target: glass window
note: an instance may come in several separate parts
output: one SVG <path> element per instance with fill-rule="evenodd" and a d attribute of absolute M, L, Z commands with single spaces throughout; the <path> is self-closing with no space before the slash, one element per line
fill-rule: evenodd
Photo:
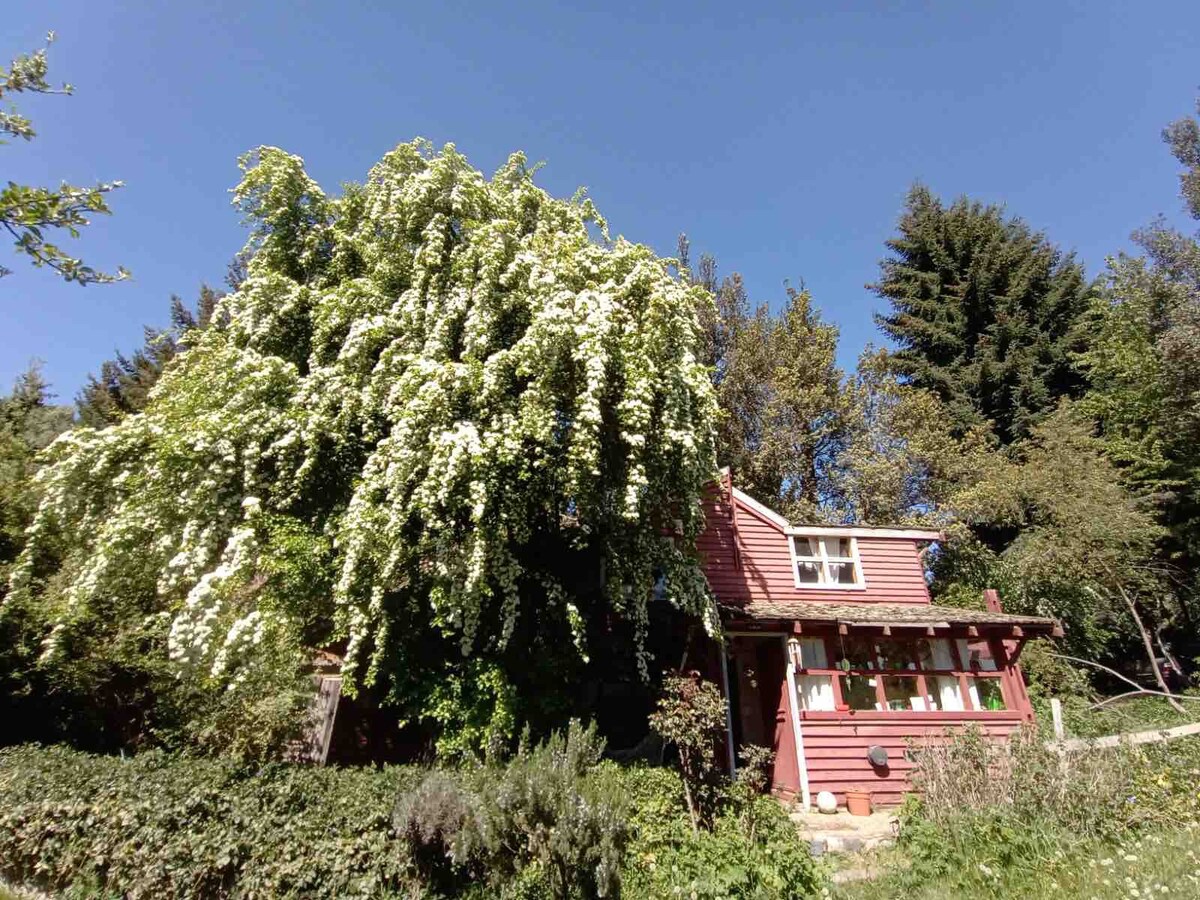
<path fill-rule="evenodd" d="M 800 647 L 800 669 L 825 669 L 829 668 L 826 646 L 824 638 L 818 637 L 800 637 L 799 641 Z"/>
<path fill-rule="evenodd" d="M 957 641 L 959 654 L 966 669 L 973 671 L 997 671 L 996 661 L 993 657 L 990 642 L 984 639 L 974 639 L 968 640 L 960 639 Z"/>
<path fill-rule="evenodd" d="M 871 670 L 879 668 L 879 662 L 875 643 L 872 639 L 857 637 L 848 637 L 837 643 L 838 667 L 844 669 Z"/>
<path fill-rule="evenodd" d="M 875 677 L 860 675 L 842 675 L 842 692 L 843 702 L 852 710 L 878 710 L 879 706 L 875 688 Z"/>
<path fill-rule="evenodd" d="M 803 709 L 810 711 L 831 711 L 835 710 L 832 676 L 826 675 L 802 675 L 797 677 L 797 688 L 800 694 L 801 705 Z"/>
<path fill-rule="evenodd" d="M 835 584 L 857 584 L 857 573 L 855 565 L 852 561 L 844 562 L 830 561 L 828 567 L 830 583 Z"/>
<path fill-rule="evenodd" d="M 919 689 L 917 677 L 884 676 L 883 685 L 887 709 L 894 711 L 925 711 L 927 704 L 927 699 Z"/>
<path fill-rule="evenodd" d="M 895 670 L 916 670 L 917 649 L 914 641 L 910 639 L 881 640 L 878 645 L 881 668 Z"/>
<path fill-rule="evenodd" d="M 798 578 L 801 584 L 818 585 L 822 583 L 822 578 L 821 565 L 819 561 L 803 560 L 799 560 L 797 564 Z"/>
<path fill-rule="evenodd" d="M 819 586 L 843 585 L 858 586 L 861 581 L 859 571 L 856 540 L 846 537 L 827 537 L 796 535 L 792 537 L 796 565 L 796 582 L 798 586 L 814 585 Z"/>
<path fill-rule="evenodd" d="M 965 709 L 959 679 L 955 676 L 926 676 L 925 680 L 928 691 L 926 698 L 927 708 L 932 711 L 961 712 Z"/>
<path fill-rule="evenodd" d="M 977 709 L 992 711 L 1002 711 L 1007 708 L 1003 698 L 1002 687 L 998 678 L 973 678 L 970 690 Z"/>

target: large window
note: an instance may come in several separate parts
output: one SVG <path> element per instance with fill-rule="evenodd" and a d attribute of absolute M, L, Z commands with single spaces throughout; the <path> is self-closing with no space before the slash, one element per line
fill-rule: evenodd
<path fill-rule="evenodd" d="M 795 572 L 795 583 L 798 588 L 858 588 L 864 586 L 856 539 L 849 537 L 838 537 L 798 534 L 791 537 Z"/>
<path fill-rule="evenodd" d="M 852 636 L 808 636 L 801 638 L 797 682 L 801 708 L 807 711 L 944 712 L 999 711 L 1007 708 L 1002 685 L 1002 673 L 993 652 L 994 645 L 989 639 L 905 638 L 883 638 Z"/>

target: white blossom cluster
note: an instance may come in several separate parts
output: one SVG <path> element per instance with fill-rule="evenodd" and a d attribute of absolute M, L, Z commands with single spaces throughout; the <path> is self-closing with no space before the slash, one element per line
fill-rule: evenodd
<path fill-rule="evenodd" d="M 294 156 L 266 147 L 249 157 L 235 198 L 253 228 L 246 281 L 217 309 L 218 326 L 203 331 L 157 384 L 148 410 L 107 429 L 70 431 L 47 451 L 40 508 L 13 578 L 14 592 L 43 590 L 33 573 L 57 534 L 68 547 L 60 625 L 69 629 L 78 611 L 102 595 L 152 586 L 170 620 L 169 652 L 183 669 L 223 678 L 252 655 L 272 617 L 245 588 L 259 571 L 257 532 L 263 516 L 314 508 L 341 490 L 345 496 L 315 525 L 336 539 L 335 601 L 348 650 L 348 673 L 370 679 L 389 630 L 403 628 L 387 598 L 421 581 L 437 621 L 471 647 L 482 639 L 503 643 L 517 622 L 521 592 L 536 584 L 546 603 L 559 603 L 584 653 L 580 613 L 560 584 L 532 564 L 522 550 L 549 521 L 574 543 L 603 551 L 612 605 L 643 628 L 656 582 L 671 602 L 713 620 L 706 585 L 687 549 L 702 525 L 699 490 L 712 475 L 715 404 L 707 371 L 698 360 L 697 306 L 707 298 L 671 273 L 670 262 L 609 232 L 588 199 L 556 200 L 537 187 L 520 154 L 488 180 L 450 146 L 438 152 L 418 141 L 400 145 L 338 199 L 325 197 Z M 479 624 L 499 617 L 500 633 L 479 635 Z M 663 537 L 677 520 L 684 526 L 680 542 Z"/>

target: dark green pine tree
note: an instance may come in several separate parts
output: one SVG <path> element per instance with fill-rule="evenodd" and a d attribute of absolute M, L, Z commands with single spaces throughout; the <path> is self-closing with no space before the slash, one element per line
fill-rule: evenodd
<path fill-rule="evenodd" d="M 99 375 L 89 375 L 88 383 L 79 391 L 76 401 L 80 424 L 101 429 L 115 423 L 126 415 L 139 411 L 145 407 L 150 391 L 161 375 L 165 365 L 182 350 L 181 338 L 190 330 L 207 328 L 212 320 L 215 308 L 222 294 L 202 284 L 195 311 L 188 308 L 178 296 L 171 297 L 170 327 L 164 330 L 146 327 L 143 346 L 128 356 L 118 351 L 115 358 L 102 363 Z"/>
<path fill-rule="evenodd" d="M 893 357 L 897 372 L 915 385 L 933 390 L 946 404 L 959 432 L 988 419 L 1005 445 L 1028 435 L 1031 427 L 1064 396 L 1080 396 L 1086 384 L 1073 363 L 1073 354 L 1084 347 L 1083 317 L 1092 294 L 1081 264 L 1017 218 L 1006 218 L 1001 208 L 961 198 L 947 207 L 924 186 L 917 185 L 909 192 L 897 235 L 886 243 L 892 254 L 880 262 L 880 281 L 868 287 L 891 304 L 890 312 L 875 317 L 880 328 L 899 345 Z"/>

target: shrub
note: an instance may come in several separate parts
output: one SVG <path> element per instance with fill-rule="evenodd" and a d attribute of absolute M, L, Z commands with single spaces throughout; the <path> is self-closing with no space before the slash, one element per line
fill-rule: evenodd
<path fill-rule="evenodd" d="M 491 763 L 470 769 L 432 770 L 413 767 L 342 769 L 275 764 L 253 771 L 227 760 L 181 757 L 154 751 L 126 760 L 57 748 L 21 747 L 0 751 L 0 877 L 67 897 L 182 898 L 388 898 L 438 896 L 516 900 L 604 896 L 648 900 L 669 896 L 724 897 L 780 900 L 812 893 L 821 876 L 780 805 L 735 785 L 717 789 L 712 832 L 693 833 L 679 775 L 663 768 L 629 768 L 598 760 L 603 745 L 593 730 L 577 725 L 535 747 L 522 746 L 508 766 Z"/>
<path fill-rule="evenodd" d="M 388 814 L 393 796 L 420 772 L 400 767 L 372 770 L 319 769 L 277 765 L 252 774 L 228 761 L 181 758 L 153 751 L 128 760 L 94 756 L 62 749 L 28 746 L 0 751 L 0 872 L 6 879 L 57 892 L 74 888 L 89 895 L 116 893 L 129 898 L 172 896 L 182 898 L 308 896 L 377 897 L 400 892 L 410 881 L 407 855 L 392 829 Z"/>
<path fill-rule="evenodd" d="M 744 785 L 727 786 L 717 791 L 713 829 L 694 832 L 690 829 L 680 780 L 663 769 L 644 768 L 624 771 L 622 780 L 631 795 L 633 837 L 625 869 L 623 896 L 629 900 L 681 897 L 705 900 L 720 898 L 753 898 L 757 900 L 781 900 L 816 895 L 823 883 L 825 875 L 799 837 L 785 810 L 772 798 L 746 792 Z"/>
<path fill-rule="evenodd" d="M 994 882 L 1001 871 L 1050 867 L 1084 847 L 1115 844 L 1152 828 L 1200 821 L 1200 800 L 1193 785 L 1200 774 L 1200 742 L 1184 740 L 1156 746 L 1089 749 L 1060 754 L 1047 748 L 1030 728 L 1006 744 L 989 743 L 978 731 L 967 731 L 951 740 L 914 748 L 913 783 L 921 797 L 911 797 L 902 811 L 901 839 L 912 865 L 904 877 L 910 884 L 945 882 L 965 893 Z"/>
<path fill-rule="evenodd" d="M 460 779 L 452 773 L 436 770 L 427 774 L 414 789 L 401 795 L 397 802 L 394 817 L 395 828 L 408 851 L 415 869 L 423 880 L 443 891 L 450 891 L 463 874 L 469 878 L 473 871 L 461 842 L 464 825 L 472 814 L 475 797 L 463 787 Z"/>
<path fill-rule="evenodd" d="M 716 685 L 702 679 L 698 673 L 667 672 L 664 677 L 663 691 L 658 702 L 657 711 L 649 717 L 651 727 L 666 743 L 676 746 L 686 801 L 694 832 L 711 825 L 716 786 L 722 776 L 717 767 L 715 750 L 726 719 L 725 701 Z"/>
<path fill-rule="evenodd" d="M 572 720 L 565 735 L 557 733 L 531 750 L 523 741 L 514 759 L 502 769 L 483 768 L 476 777 L 479 805 L 475 816 L 467 822 L 467 838 L 486 855 L 495 871 L 507 865 L 536 861 L 545 873 L 554 897 L 566 898 L 574 887 L 585 897 L 615 896 L 620 890 L 620 867 L 627 840 L 627 812 L 618 780 L 608 772 L 595 772 L 605 745 L 592 726 L 585 727 Z"/>

